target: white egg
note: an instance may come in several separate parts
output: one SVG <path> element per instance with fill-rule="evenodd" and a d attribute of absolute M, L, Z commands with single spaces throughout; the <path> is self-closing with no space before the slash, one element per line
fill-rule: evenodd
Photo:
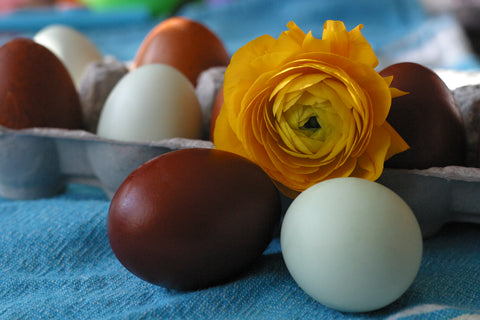
<path fill-rule="evenodd" d="M 56 55 L 63 63 L 69 72 L 77 88 L 79 85 L 84 72 L 88 64 L 102 60 L 103 56 L 94 44 L 85 36 L 83 34 L 72 28 L 64 25 L 50 25 L 39 31 L 33 38 L 35 42 L 44 46 Z"/>
<path fill-rule="evenodd" d="M 338 178 L 319 183 L 302 192 L 292 203 L 288 209 L 281 227 L 281 244 L 284 260 L 290 273 L 299 286 L 309 295 L 327 307 L 348 312 L 365 312 L 382 308 L 399 298 L 411 285 L 419 270 L 422 254 L 422 237 L 419 225 L 411 209 L 399 196 L 389 189 L 377 183 L 357 178 Z"/>
<path fill-rule="evenodd" d="M 118 82 L 109 95 L 101 112 L 97 129 L 97 134 L 102 137 L 117 140 L 143 142 L 160 140 L 177 137 L 196 139 L 201 138 L 202 120 L 201 109 L 192 84 L 183 74 L 171 66 L 159 64 L 151 64 L 143 66 L 128 73 Z"/>

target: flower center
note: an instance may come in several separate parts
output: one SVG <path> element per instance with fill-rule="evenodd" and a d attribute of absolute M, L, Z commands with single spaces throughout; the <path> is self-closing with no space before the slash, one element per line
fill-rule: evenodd
<path fill-rule="evenodd" d="M 345 137 L 350 136 L 353 130 L 344 131 L 356 123 L 352 123 L 352 114 L 349 107 L 352 103 L 349 93 L 345 86 L 325 73 L 314 73 L 312 74 L 293 74 L 280 81 L 270 96 L 273 103 L 272 113 L 275 131 L 283 143 L 282 149 L 288 153 L 301 157 L 316 159 L 328 157 L 331 161 L 333 154 L 339 154 L 345 145 Z M 347 127 L 345 121 L 349 122 Z"/>
<path fill-rule="evenodd" d="M 280 119 L 279 124 L 281 138 L 289 148 L 293 151 L 311 155 L 321 153 L 323 148 L 331 149 L 331 145 L 336 139 L 338 131 L 339 116 L 332 107 L 330 101 L 316 97 L 316 103 L 304 104 L 306 100 L 302 98 L 294 105 L 287 110 Z M 303 95 L 309 95 L 307 92 Z"/>
<path fill-rule="evenodd" d="M 318 121 L 316 116 L 311 116 L 301 127 L 300 125 L 300 129 L 305 130 L 310 130 L 316 131 L 317 129 L 321 129 L 321 127 Z"/>
<path fill-rule="evenodd" d="M 312 105 L 297 104 L 285 113 L 285 116 L 291 127 L 301 138 L 302 136 L 321 141 L 325 141 L 330 133 L 332 132 L 334 122 L 332 117 L 336 117 L 329 101 L 328 100 L 324 100 Z"/>

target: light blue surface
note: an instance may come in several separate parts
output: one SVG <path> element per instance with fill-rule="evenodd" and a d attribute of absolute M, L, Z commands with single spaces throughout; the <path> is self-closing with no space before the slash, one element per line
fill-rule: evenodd
<path fill-rule="evenodd" d="M 229 52 L 233 53 L 247 42 L 266 33 L 276 37 L 286 29 L 286 25 L 291 19 L 306 32 L 311 30 L 314 36 L 321 38 L 324 20 L 342 20 L 349 30 L 360 24 L 364 25 L 362 32 L 377 53 L 380 61 L 380 67 L 406 59 L 422 63 L 433 68 L 453 68 L 472 69 L 480 66 L 466 45 L 451 37 L 451 30 L 459 27 L 457 22 L 450 17 L 428 15 L 417 0 L 388 0 L 384 1 L 372 0 L 329 0 L 325 1 L 307 0 L 241 0 L 225 5 L 213 5 L 207 6 L 200 4 L 185 7 L 179 14 L 187 16 L 204 23 L 217 33 L 224 40 Z M 393 55 L 397 61 L 392 60 Z"/>
<path fill-rule="evenodd" d="M 202 2 L 194 2 L 179 9 L 178 14 L 200 21 L 213 30 L 221 38 L 230 54 L 254 38 L 266 34 L 276 37 L 287 28 L 286 25 L 291 19 L 306 32 L 311 30 L 316 37 L 321 37 L 324 21 L 328 19 L 343 20 L 348 30 L 360 24 L 364 25 L 362 32 L 375 50 L 380 61 L 380 68 L 405 59 L 421 63 L 433 68 L 474 69 L 480 68 L 480 63 L 461 39 L 452 38 L 452 30 L 459 28 L 459 24 L 450 16 L 429 16 L 416 0 L 364 0 L 360 1 L 354 0 L 234 0 L 226 3 Z M 149 31 L 166 17 L 152 18 L 148 12 L 141 10 L 108 12 L 103 14 L 80 10 L 69 11 L 61 10 L 45 10 L 40 13 L 33 11 L 26 11 L 0 17 L 0 45 L 14 36 L 32 37 L 39 29 L 51 23 L 63 23 L 68 24 L 80 30 L 95 43 L 104 54 L 111 55 L 123 61 L 133 60 L 140 44 Z"/>
<path fill-rule="evenodd" d="M 117 261 L 110 248 L 106 232 L 106 223 L 109 201 L 100 189 L 82 185 L 70 185 L 66 193 L 53 198 L 27 201 L 13 201 L 0 199 L 0 319 L 354 319 L 384 319 L 390 316 L 394 319 L 449 319 L 468 314 L 480 315 L 480 226 L 472 224 L 456 224 L 447 226 L 436 236 L 425 241 L 423 259 L 419 274 L 410 289 L 396 302 L 382 310 L 365 314 L 343 314 L 320 305 L 302 292 L 289 275 L 281 257 L 278 237 L 274 240 L 265 254 L 241 276 L 227 284 L 195 292 L 175 292 L 143 282 L 131 274 Z M 311 30 L 319 37 L 324 19 L 342 19 L 350 29 L 361 22 L 365 25 L 363 32 L 378 52 L 415 52 L 419 47 L 433 45 L 430 40 L 456 24 L 450 17 L 428 17 L 414 0 L 385 1 L 369 0 L 364 1 L 344 0 L 327 1 L 309 0 L 242 0 L 219 6 L 193 5 L 184 8 L 180 13 L 204 22 L 220 35 L 231 53 L 248 41 L 262 34 L 276 36 L 285 29 L 288 21 L 293 20 L 306 31 Z M 113 24 L 84 24 L 80 18 L 77 26 L 98 45 L 105 54 L 111 54 L 122 60 L 131 60 L 144 36 L 160 20 L 123 18 Z M 453 50 L 448 60 L 428 60 L 430 65 L 437 67 L 478 68 L 477 62 L 468 50 Z M 18 35 L 31 35 L 41 26 L 16 28 L 1 25 L 0 42 Z M 419 54 L 416 58 L 424 62 L 426 58 Z M 46 22 L 57 22 L 54 16 Z"/>
<path fill-rule="evenodd" d="M 325 1 L 299 0 L 294 1 L 278 0 L 242 0 L 236 1 L 229 5 L 211 6 L 206 11 L 204 5 L 200 4 L 189 6 L 180 11 L 179 14 L 188 16 L 203 22 L 217 32 L 221 38 L 226 39 L 229 50 L 233 52 L 246 42 L 264 34 L 269 34 L 276 37 L 285 29 L 288 22 L 292 20 L 306 32 L 312 30 L 315 37 L 321 37 L 324 21 L 328 19 L 344 21 L 347 29 L 351 29 L 360 24 L 364 24 L 365 28 L 361 31 L 376 48 L 380 47 L 392 42 L 419 27 L 424 21 L 426 16 L 423 10 L 415 0 L 391 0 L 385 1 L 365 0 L 360 4 L 357 0 Z"/>
<path fill-rule="evenodd" d="M 274 240 L 264 255 L 233 282 L 195 292 L 176 292 L 146 283 L 129 273 L 116 259 L 110 248 L 106 232 L 106 219 L 109 203 L 101 189 L 80 185 L 70 185 L 66 193 L 53 198 L 30 201 L 18 201 L 0 200 L 0 319 L 314 319 L 383 319 L 392 314 L 400 319 L 416 319 L 410 313 L 420 313 L 424 319 L 447 319 L 466 314 L 480 314 L 480 225 L 458 224 L 447 226 L 436 236 L 425 241 L 423 259 L 419 274 L 410 289 L 396 302 L 379 311 L 359 314 L 342 313 L 326 308 L 310 298 L 297 286 L 289 275 L 281 256 L 278 238 Z"/>

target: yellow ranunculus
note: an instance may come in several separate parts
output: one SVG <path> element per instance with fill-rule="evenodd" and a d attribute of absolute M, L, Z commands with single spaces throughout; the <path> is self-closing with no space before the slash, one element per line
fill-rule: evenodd
<path fill-rule="evenodd" d="M 267 35 L 257 38 L 238 50 L 233 56 L 225 74 L 224 87 L 224 103 L 215 124 L 214 141 L 216 148 L 236 153 L 257 163 L 277 184 L 285 194 L 292 197 L 314 184 L 329 178 L 351 176 L 375 180 L 382 174 L 385 159 L 408 148 L 407 144 L 386 121 L 393 97 L 401 95 L 401 91 L 389 87 L 393 78 L 383 78 L 373 69 L 378 65 L 378 61 L 370 45 L 361 33 L 361 25 L 348 32 L 341 21 L 326 21 L 322 39 L 314 38 L 311 32 L 306 34 L 293 22 L 288 23 L 289 30 L 284 32 L 276 39 Z"/>

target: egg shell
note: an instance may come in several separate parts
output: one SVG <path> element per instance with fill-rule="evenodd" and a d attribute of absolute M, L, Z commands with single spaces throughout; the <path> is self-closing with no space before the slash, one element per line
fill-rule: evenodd
<path fill-rule="evenodd" d="M 324 181 L 309 188 L 300 194 L 289 207 L 283 221 L 281 229 L 281 243 L 283 258 L 290 273 L 299 286 L 310 296 L 328 307 L 347 312 L 364 312 L 376 310 L 389 304 L 401 296 L 413 282 L 419 270 L 422 254 L 422 238 L 419 225 L 409 206 L 391 190 L 377 183 L 357 178 L 339 178 Z"/>
<path fill-rule="evenodd" d="M 14 129 L 19 129 L 33 127 L 51 127 L 69 129 L 79 129 L 83 127 L 80 101 L 77 91 L 67 70 L 60 60 L 49 50 L 43 46 L 36 43 L 30 39 L 22 38 L 16 38 L 0 47 L 0 125 Z"/>
<path fill-rule="evenodd" d="M 107 225 L 108 235 L 112 249 L 119 261 L 130 271 L 146 281 L 172 289 L 193 290 L 221 283 L 230 279 L 243 271 L 260 256 L 272 239 L 275 228 L 279 221 L 281 208 L 278 192 L 269 177 L 255 164 L 235 154 L 213 149 L 194 149 L 173 151 L 149 161 L 130 174 L 114 195 L 108 214 Z"/>
<path fill-rule="evenodd" d="M 195 87 L 197 79 L 201 72 L 212 67 L 229 65 L 230 57 L 221 40 L 209 29 L 205 25 L 187 18 L 177 16 L 166 19 L 153 28 L 143 41 L 139 48 L 133 63 L 133 68 L 152 63 L 159 63 L 171 65 L 182 72 L 192 83 Z"/>
<path fill-rule="evenodd" d="M 409 145 L 410 149 L 394 156 L 385 163 L 385 167 L 408 169 L 425 169 L 431 167 L 442 167 L 452 165 L 464 165 L 466 155 L 466 142 L 464 125 L 461 113 L 450 90 L 439 76 L 431 70 L 417 63 L 404 62 L 392 65 L 379 72 L 384 77 L 393 75 L 393 81 L 391 86 L 409 93 L 406 95 L 394 98 L 391 107 L 387 120 Z"/>
<path fill-rule="evenodd" d="M 202 115 L 200 106 L 193 86 L 185 76 L 171 66 L 159 64 L 149 64 L 127 73 L 115 86 L 109 95 L 101 112 L 98 123 L 97 134 L 102 137 L 117 140 L 142 142 L 159 140 L 177 137 L 199 139 L 202 132 Z"/>
<path fill-rule="evenodd" d="M 103 57 L 99 50 L 97 48 L 88 38 L 78 31 L 70 27 L 63 25 L 50 25 L 41 30 L 34 36 L 33 40 L 38 43 L 44 46 L 54 53 L 64 64 L 69 72 L 77 88 L 78 87 L 87 66 L 91 63 L 101 61 Z"/>

